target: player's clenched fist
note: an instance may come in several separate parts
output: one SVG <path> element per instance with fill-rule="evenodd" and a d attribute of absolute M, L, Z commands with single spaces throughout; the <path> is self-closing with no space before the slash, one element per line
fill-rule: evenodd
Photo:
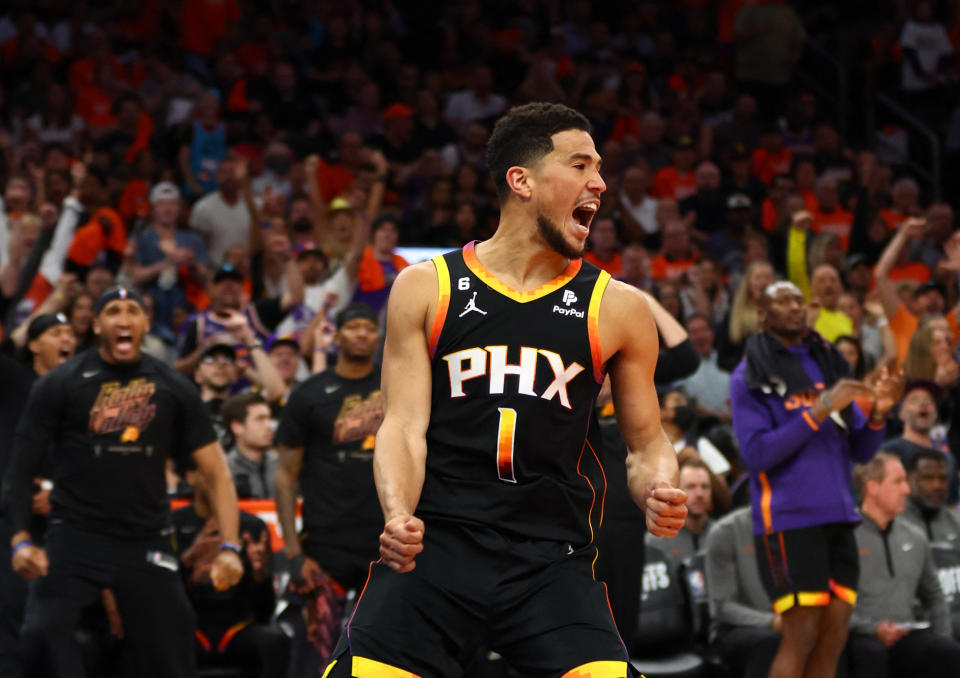
<path fill-rule="evenodd" d="M 398 572 L 409 572 L 415 568 L 414 557 L 423 550 L 424 522 L 415 516 L 404 515 L 395 517 L 386 522 L 384 529 L 380 537 L 380 554 L 384 563 Z"/>
<path fill-rule="evenodd" d="M 686 492 L 661 481 L 656 484 L 653 488 L 647 491 L 645 502 L 646 521 L 648 530 L 651 534 L 657 537 L 674 537 L 684 525 L 686 520 L 687 512 L 686 502 L 687 496 Z"/>

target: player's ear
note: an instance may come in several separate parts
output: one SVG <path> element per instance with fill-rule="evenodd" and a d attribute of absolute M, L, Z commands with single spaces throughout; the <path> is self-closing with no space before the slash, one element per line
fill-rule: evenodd
<path fill-rule="evenodd" d="M 507 170 L 506 177 L 506 181 L 508 186 L 513 193 L 522 200 L 529 200 L 532 195 L 533 180 L 528 168 L 520 166 L 512 166 Z"/>
<path fill-rule="evenodd" d="M 92 323 L 93 330 L 96 335 L 101 335 L 101 326 L 99 322 L 99 319 L 96 315 L 93 319 L 93 325 Z"/>

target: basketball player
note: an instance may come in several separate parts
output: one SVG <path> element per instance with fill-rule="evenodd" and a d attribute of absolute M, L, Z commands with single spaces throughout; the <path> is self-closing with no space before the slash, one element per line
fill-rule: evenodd
<path fill-rule="evenodd" d="M 654 322 L 640 293 L 580 259 L 605 186 L 587 119 L 562 105 L 530 104 L 513 109 L 496 124 L 486 154 L 502 204 L 500 222 L 494 238 L 404 270 L 397 278 L 389 302 L 383 377 L 386 416 L 375 441 L 374 474 L 386 525 L 380 538 L 381 560 L 371 566 L 371 575 L 325 675 L 330 676 L 459 676 L 481 646 L 498 651 L 519 675 L 621 678 L 633 673 L 611 617 L 603 584 L 593 579 L 594 533 L 603 508 L 604 481 L 595 450 L 586 442 L 593 404 L 607 371 L 611 375 L 615 403 L 627 448 L 627 479 L 633 499 L 645 509 L 648 529 L 657 536 L 675 535 L 686 519 L 685 494 L 676 488 L 677 458 L 661 427 L 653 378 L 658 346 Z"/>
<path fill-rule="evenodd" d="M 74 635 L 83 608 L 99 598 L 102 587 L 114 591 L 124 629 L 127 675 L 181 677 L 195 676 L 193 641 L 194 617 L 181 581 L 173 548 L 165 481 L 166 459 L 191 457 L 206 480 L 213 511 L 219 524 L 221 544 L 210 573 L 215 587 L 224 589 L 236 584 L 243 572 L 237 533 L 238 516 L 236 498 L 229 470 L 206 411 L 191 383 L 159 361 L 141 353 L 141 344 L 149 324 L 140 295 L 125 288 L 112 288 L 97 300 L 94 327 L 101 344 L 46 373 L 33 386 L 17 429 L 13 460 L 4 483 L 4 506 L 11 528 L 12 569 L 31 582 L 21 637 L 28 665 L 41 658 L 49 665 L 39 674 L 56 678 L 83 676 L 80 648 Z M 34 544 L 30 530 L 31 494 L 37 467 L 48 447 L 51 451 L 54 484 L 46 548 Z"/>
<path fill-rule="evenodd" d="M 860 518 L 850 492 L 852 462 L 866 463 L 875 453 L 884 436 L 886 415 L 898 401 L 903 389 L 903 379 L 884 370 L 873 386 L 847 378 L 850 367 L 836 348 L 807 326 L 806 303 L 798 286 L 784 280 L 767 286 L 760 299 L 759 314 L 762 330 L 748 338 L 744 358 L 731 377 L 731 411 L 734 430 L 750 474 L 750 492 L 757 559 L 761 578 L 776 612 L 774 628 L 782 636 L 769 674 L 770 678 L 809 678 L 833 676 L 847 637 L 849 619 L 856 603 L 859 562 L 854 529 Z"/>

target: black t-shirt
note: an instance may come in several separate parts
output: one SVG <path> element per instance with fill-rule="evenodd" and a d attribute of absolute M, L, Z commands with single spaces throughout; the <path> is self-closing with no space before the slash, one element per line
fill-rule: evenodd
<path fill-rule="evenodd" d="M 303 498 L 304 550 L 345 588 L 361 584 L 367 572 L 369 562 L 377 558 L 378 538 L 383 526 L 383 519 L 374 484 L 372 465 L 375 436 L 383 417 L 379 367 L 375 367 L 369 375 L 361 379 L 345 379 L 330 369 L 309 378 L 292 392 L 284 409 L 275 440 L 286 447 L 304 447 L 304 458 L 299 480 Z"/>
<path fill-rule="evenodd" d="M 166 492 L 165 465 L 168 456 L 181 462 L 196 450 L 216 441 L 215 433 L 195 387 L 164 363 L 146 355 L 131 365 L 115 365 L 103 361 L 95 349 L 81 353 L 38 380 L 32 388 L 17 431 L 10 485 L 14 492 L 11 519 L 13 530 L 26 529 L 29 517 L 29 489 L 43 450 L 51 449 L 54 486 L 51 496 L 51 521 L 68 523 L 94 532 L 124 538 L 140 538 L 158 533 L 169 523 L 169 506 Z"/>
<path fill-rule="evenodd" d="M 182 566 L 188 596 L 196 613 L 198 627 L 208 633 L 213 632 L 217 637 L 211 639 L 215 644 L 222 634 L 233 625 L 252 618 L 259 623 L 269 623 L 275 601 L 271 576 L 260 582 L 255 581 L 251 565 L 245 551 L 242 556 L 244 574 L 238 585 L 224 591 L 217 591 L 209 581 L 199 583 L 192 581 L 192 570 Z M 172 523 L 176 531 L 178 556 L 182 556 L 192 545 L 208 520 L 196 514 L 194 503 L 172 513 Z M 255 543 L 267 529 L 265 523 L 254 515 L 244 511 L 239 511 L 239 531 L 241 535 L 248 533 Z"/>

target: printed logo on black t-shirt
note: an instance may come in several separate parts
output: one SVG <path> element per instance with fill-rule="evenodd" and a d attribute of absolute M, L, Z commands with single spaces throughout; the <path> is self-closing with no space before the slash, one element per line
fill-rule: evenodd
<path fill-rule="evenodd" d="M 380 390 L 374 390 L 365 398 L 360 394 L 351 394 L 345 398 L 335 421 L 333 429 L 333 443 L 337 444 L 359 440 L 364 440 L 363 449 L 372 449 L 374 437 L 383 419 L 383 400 Z"/>
<path fill-rule="evenodd" d="M 121 382 L 117 381 L 106 382 L 101 385 L 100 391 L 90 411 L 89 427 L 91 433 L 99 435 L 122 431 L 120 442 L 136 442 L 156 415 L 156 405 L 149 402 L 156 391 L 156 384 L 143 378 L 132 379 L 126 386 L 121 386 Z"/>

